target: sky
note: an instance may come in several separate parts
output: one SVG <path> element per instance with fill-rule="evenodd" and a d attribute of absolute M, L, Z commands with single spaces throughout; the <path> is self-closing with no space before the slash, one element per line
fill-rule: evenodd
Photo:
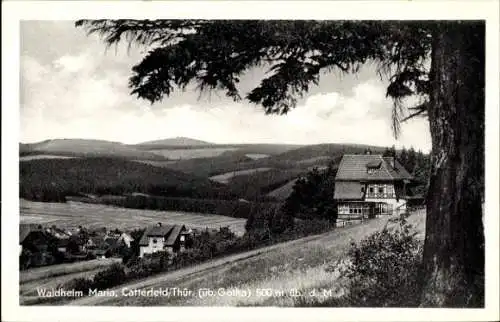
<path fill-rule="evenodd" d="M 352 143 L 415 148 L 426 152 L 430 151 L 431 143 L 428 122 L 425 118 L 416 118 L 403 124 L 401 136 L 396 141 L 390 128 L 392 101 L 384 96 L 388 81 L 379 79 L 374 65 L 364 66 L 358 74 L 344 75 L 335 72 L 322 75 L 319 85 L 311 89 L 298 103 L 297 107 L 286 115 L 265 115 L 261 107 L 244 101 L 235 103 L 221 92 L 202 96 L 191 86 L 184 92 L 176 91 L 173 95 L 154 105 L 130 95 L 130 90 L 127 86 L 132 67 L 140 61 L 146 49 L 134 46 L 129 50 L 124 46 L 107 49 L 97 35 L 87 36 L 83 29 L 75 28 L 73 21 L 23 21 L 21 25 L 21 61 L 20 118 L 21 142 L 25 143 L 60 138 L 75 138 L 109 140 L 132 144 L 147 141 L 182 136 L 218 143 L 280 143 L 295 144 Z M 244 93 L 258 85 L 267 70 L 261 68 L 251 70 L 241 79 L 240 88 Z"/>

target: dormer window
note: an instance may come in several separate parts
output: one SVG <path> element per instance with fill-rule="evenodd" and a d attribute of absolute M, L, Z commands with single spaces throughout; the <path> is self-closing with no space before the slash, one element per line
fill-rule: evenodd
<path fill-rule="evenodd" d="M 373 161 L 366 164 L 367 172 L 368 174 L 372 174 L 374 173 L 379 169 L 381 165 L 381 161 L 376 160 L 378 161 Z"/>

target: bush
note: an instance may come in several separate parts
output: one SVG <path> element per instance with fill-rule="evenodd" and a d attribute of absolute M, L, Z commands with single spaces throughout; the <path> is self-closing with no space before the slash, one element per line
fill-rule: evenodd
<path fill-rule="evenodd" d="M 62 288 L 66 290 L 70 290 L 81 291 L 85 293 L 83 294 L 87 294 L 88 290 L 93 288 L 93 283 L 92 279 L 82 278 L 76 278 L 71 280 L 64 284 L 63 284 Z"/>
<path fill-rule="evenodd" d="M 102 289 L 106 289 L 118 285 L 124 281 L 126 277 L 124 266 L 120 264 L 116 263 L 108 268 L 96 274 L 93 279 L 93 288 Z"/>
<path fill-rule="evenodd" d="M 418 279 L 422 265 L 422 242 L 415 238 L 416 233 L 411 231 L 411 227 L 403 217 L 399 227 L 391 229 L 386 228 L 369 236 L 357 245 L 353 243 L 349 251 L 347 265 L 342 269 L 341 276 L 347 281 L 347 295 L 342 299 L 334 299 L 335 303 L 343 303 L 349 306 L 368 307 L 415 307 L 419 306 L 420 288 Z"/>

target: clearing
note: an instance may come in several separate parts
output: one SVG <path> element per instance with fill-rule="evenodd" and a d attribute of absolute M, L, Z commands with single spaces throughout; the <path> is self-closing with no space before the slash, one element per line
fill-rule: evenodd
<path fill-rule="evenodd" d="M 336 263 L 343 258 L 352 241 L 358 242 L 372 233 L 381 229 L 386 225 L 397 225 L 388 221 L 395 216 L 389 216 L 366 221 L 360 224 L 344 228 L 338 228 L 330 232 L 224 257 L 194 266 L 155 276 L 144 280 L 128 283 L 115 288 L 120 296 L 111 298 L 95 297 L 83 298 L 70 303 L 69 305 L 157 306 L 260 306 L 295 306 L 295 299 L 288 296 L 256 296 L 256 289 L 272 290 L 288 292 L 293 289 L 304 291 L 323 287 L 330 288 L 334 286 L 335 275 L 324 271 L 326 267 Z M 186 297 L 174 296 L 142 297 L 121 296 L 122 290 L 171 288 L 173 287 L 191 290 L 191 295 Z M 425 211 L 418 211 L 407 219 L 419 233 L 419 238 L 423 237 L 425 222 Z M 252 293 L 250 297 L 236 296 L 227 292 L 231 291 L 248 290 Z M 204 297 L 198 295 L 201 288 L 212 290 L 216 295 Z M 218 290 L 224 290 L 224 294 L 219 295 Z"/>
<path fill-rule="evenodd" d="M 210 177 L 209 179 L 220 183 L 225 183 L 225 184 L 229 183 L 230 179 L 237 176 L 253 174 L 258 172 L 262 172 L 271 170 L 271 168 L 267 167 L 260 167 L 262 168 L 245 169 L 247 170 L 232 171 Z"/>
<path fill-rule="evenodd" d="M 216 157 L 226 152 L 231 151 L 236 151 L 238 148 L 201 148 L 195 149 L 189 148 L 191 149 L 160 149 L 148 150 L 148 152 L 160 155 L 171 160 L 178 160 L 198 158 L 205 158 Z"/>
<path fill-rule="evenodd" d="M 21 223 L 31 223 L 53 225 L 66 228 L 75 228 L 79 226 L 83 226 L 90 229 L 105 227 L 109 229 L 113 229 L 132 230 L 138 228 L 143 228 L 161 222 L 173 224 L 183 224 L 190 228 L 196 228 L 200 229 L 209 228 L 217 228 L 228 226 L 236 235 L 242 235 L 245 230 L 245 219 L 209 214 L 192 213 L 171 211 L 162 211 L 122 208 L 104 205 L 74 202 L 62 203 L 52 203 L 34 202 L 22 199 L 20 201 L 20 219 Z"/>

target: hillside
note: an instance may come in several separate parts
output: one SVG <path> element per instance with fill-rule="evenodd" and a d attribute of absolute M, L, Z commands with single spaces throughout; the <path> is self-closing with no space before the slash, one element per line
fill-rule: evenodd
<path fill-rule="evenodd" d="M 40 159 L 20 162 L 20 196 L 29 200 L 48 201 L 63 201 L 65 196 L 81 193 L 91 193 L 100 195 L 111 194 L 118 194 L 137 192 L 174 197 L 209 198 L 237 198 L 224 185 L 178 171 L 119 159 L 97 157 L 95 158 L 51 159 Z"/>
<path fill-rule="evenodd" d="M 140 150 L 132 146 L 121 143 L 101 140 L 73 139 L 55 139 L 53 140 L 47 140 L 36 143 L 25 144 L 20 143 L 19 147 L 20 156 L 37 155 L 69 156 L 72 157 L 116 157 L 131 160 L 137 159 L 146 160 L 158 160 L 156 161 L 167 160 L 163 156 L 155 154 L 151 152 Z"/>
<path fill-rule="evenodd" d="M 385 147 L 354 144 L 341 144 L 331 143 L 329 144 L 324 144 L 310 145 L 287 151 L 278 155 L 271 157 L 271 159 L 278 161 L 296 161 L 311 160 L 317 158 L 319 162 L 324 157 L 329 157 L 340 156 L 344 154 L 353 154 L 364 153 L 368 148 L 374 153 L 384 153 Z"/>
<path fill-rule="evenodd" d="M 186 137 L 176 137 L 172 138 L 163 139 L 148 141 L 136 144 L 138 146 L 193 146 L 200 146 L 213 145 L 213 143 L 208 142 L 200 140 L 190 138 Z"/>

